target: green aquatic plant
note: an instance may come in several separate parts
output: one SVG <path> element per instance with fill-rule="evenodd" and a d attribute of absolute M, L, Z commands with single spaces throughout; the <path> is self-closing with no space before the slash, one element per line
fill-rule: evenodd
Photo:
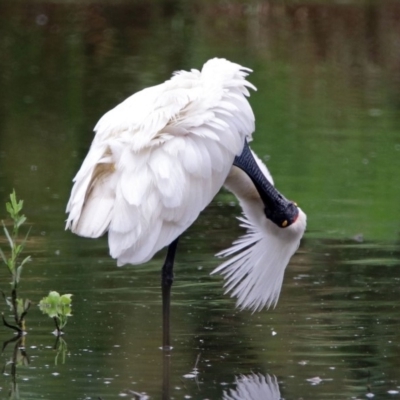
<path fill-rule="evenodd" d="M 72 315 L 72 302 L 71 298 L 72 294 L 67 294 L 61 295 L 55 291 L 51 291 L 48 296 L 44 297 L 40 302 L 39 307 L 43 313 L 47 315 L 54 320 L 56 327 L 56 334 L 61 335 L 63 329 L 67 323 L 68 318 Z"/>
<path fill-rule="evenodd" d="M 20 228 L 26 221 L 26 217 L 21 212 L 23 208 L 23 200 L 18 200 L 14 189 L 10 196 L 10 201 L 6 203 L 6 209 L 12 222 L 12 230 L 8 229 L 4 221 L 2 221 L 3 228 L 10 250 L 8 257 L 0 247 L 0 256 L 2 260 L 7 267 L 12 277 L 11 284 L 12 288 L 11 297 L 7 297 L 3 291 L 1 292 L 6 302 L 13 313 L 16 326 L 11 325 L 6 322 L 4 315 L 2 316 L 4 325 L 20 332 L 25 331 L 24 319 L 30 306 L 30 301 L 18 298 L 17 293 L 17 288 L 20 281 L 22 270 L 24 265 L 31 260 L 31 256 L 27 256 L 20 261 L 20 257 L 29 236 L 29 229 L 23 239 L 19 239 L 19 232 Z"/>
<path fill-rule="evenodd" d="M 2 220 L 3 229 L 9 244 L 11 256 L 7 257 L 0 247 L 0 255 L 3 261 L 7 266 L 12 278 L 12 286 L 16 289 L 21 277 L 22 270 L 24 265 L 31 260 L 30 256 L 25 257 L 21 262 L 17 262 L 23 250 L 29 235 L 29 229 L 23 240 L 19 240 L 19 229 L 26 221 L 26 217 L 21 213 L 23 206 L 23 200 L 17 201 L 15 190 L 10 195 L 10 202 L 6 202 L 6 209 L 13 223 L 13 227 L 11 232 L 7 229 L 6 224 Z"/>

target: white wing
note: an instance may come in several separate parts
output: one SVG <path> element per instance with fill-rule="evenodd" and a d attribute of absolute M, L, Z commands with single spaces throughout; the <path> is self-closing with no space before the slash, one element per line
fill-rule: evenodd
<path fill-rule="evenodd" d="M 74 180 L 74 185 L 67 208 L 68 215 L 67 228 L 82 236 L 97 237 L 108 231 L 110 254 L 118 260 L 118 266 L 127 263 L 138 264 L 147 261 L 159 250 L 170 243 L 190 226 L 219 190 L 227 176 L 235 156 L 241 152 L 245 136 L 250 136 L 254 129 L 254 115 L 245 97 L 248 93 L 247 87 L 254 87 L 244 79 L 248 75 L 245 68 L 222 59 L 212 59 L 204 65 L 202 71 L 180 72 L 163 84 L 149 88 L 135 94 L 104 115 L 95 127 L 96 135 L 89 152 Z"/>

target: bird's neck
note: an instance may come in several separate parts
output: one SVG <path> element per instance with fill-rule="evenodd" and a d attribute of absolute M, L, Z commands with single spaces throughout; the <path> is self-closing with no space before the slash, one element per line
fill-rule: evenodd
<path fill-rule="evenodd" d="M 259 225 L 261 221 L 265 220 L 264 206 L 259 194 L 254 184 L 247 174 L 240 168 L 233 166 L 232 167 L 224 184 L 225 187 L 235 195 L 238 199 L 245 215 L 252 222 Z"/>

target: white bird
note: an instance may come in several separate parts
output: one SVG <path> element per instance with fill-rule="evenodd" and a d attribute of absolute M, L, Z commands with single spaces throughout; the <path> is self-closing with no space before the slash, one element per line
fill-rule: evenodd
<path fill-rule="evenodd" d="M 119 266 L 126 264 L 141 264 L 151 259 L 157 251 L 168 245 L 167 257 L 162 269 L 164 348 L 170 348 L 169 327 L 170 289 L 173 281 L 173 264 L 179 236 L 196 220 L 200 213 L 211 201 L 224 184 L 238 197 L 245 215 L 242 221 L 249 233 L 221 255 L 239 253 L 215 270 L 225 275 L 228 287 L 238 298 L 238 306 L 256 310 L 277 302 L 286 265 L 298 246 L 305 229 L 306 216 L 295 203 L 287 201 L 271 184 L 272 180 L 266 167 L 251 151 L 247 144 L 254 130 L 254 114 L 247 100 L 248 88 L 256 88 L 245 79 L 251 70 L 226 60 L 214 58 L 205 63 L 201 71 L 196 70 L 176 72 L 172 78 L 162 84 L 142 90 L 131 96 L 104 115 L 95 126 L 95 136 L 89 151 L 74 180 L 74 184 L 67 208 L 68 216 L 66 227 L 81 236 L 95 238 L 107 232 L 111 257 L 116 258 Z"/>

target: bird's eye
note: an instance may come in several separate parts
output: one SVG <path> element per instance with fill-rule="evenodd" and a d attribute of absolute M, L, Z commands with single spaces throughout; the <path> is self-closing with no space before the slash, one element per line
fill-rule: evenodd
<path fill-rule="evenodd" d="M 297 207 L 298 207 L 298 204 L 295 202 L 292 203 Z"/>
<path fill-rule="evenodd" d="M 286 220 L 282 222 L 282 227 L 286 227 L 288 225 L 288 221 Z"/>

